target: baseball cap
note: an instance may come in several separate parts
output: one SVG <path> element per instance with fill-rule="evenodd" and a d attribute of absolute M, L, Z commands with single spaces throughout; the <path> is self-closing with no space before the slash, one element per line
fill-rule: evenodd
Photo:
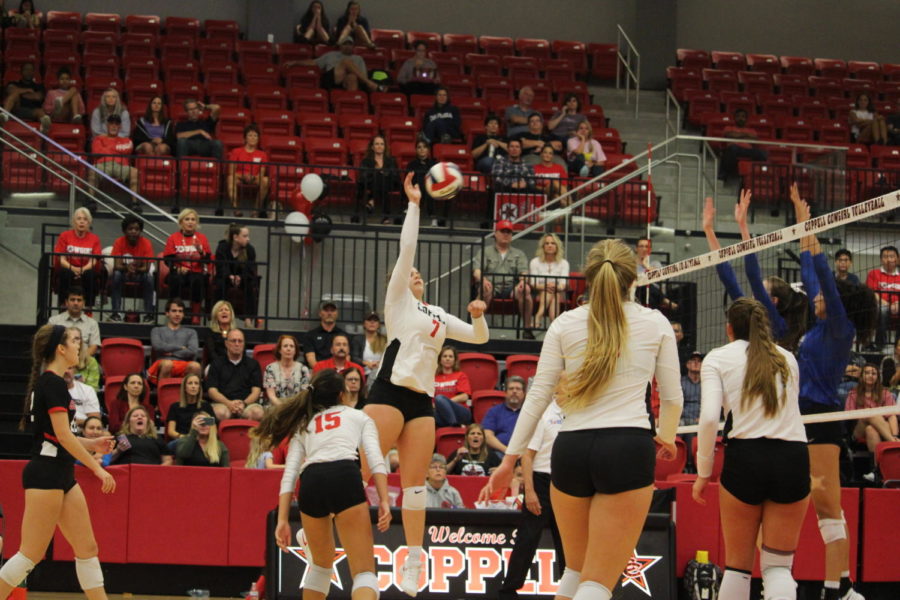
<path fill-rule="evenodd" d="M 106 120 L 107 123 L 113 122 L 117 123 L 121 123 L 122 119 L 120 115 L 116 114 L 109 114 Z"/>
<path fill-rule="evenodd" d="M 367 313 L 364 319 L 365 321 L 372 320 L 376 320 L 380 322 L 381 322 L 381 319 L 378 313 L 374 311 Z"/>
<path fill-rule="evenodd" d="M 700 358 L 698 359 L 703 360 L 705 356 L 704 354 L 698 351 L 694 351 L 689 355 L 688 360 L 695 358 Z"/>
<path fill-rule="evenodd" d="M 335 302 L 331 300 L 325 300 L 321 301 L 319 306 L 319 310 L 322 310 L 328 307 L 333 307 L 331 308 L 337 309 L 337 306 Z"/>
<path fill-rule="evenodd" d="M 512 231 L 513 227 L 512 223 L 508 220 L 503 219 L 497 222 L 495 227 L 495 231 L 509 230 Z"/>

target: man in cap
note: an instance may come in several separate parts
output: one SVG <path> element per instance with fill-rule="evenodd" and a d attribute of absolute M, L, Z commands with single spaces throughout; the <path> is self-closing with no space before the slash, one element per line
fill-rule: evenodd
<path fill-rule="evenodd" d="M 322 300 L 319 306 L 320 325 L 307 332 L 303 343 L 307 365 L 313 369 L 317 362 L 332 357 L 332 340 L 337 333 L 347 335 L 341 328 L 337 326 L 338 308 L 333 300 Z"/>
<path fill-rule="evenodd" d="M 488 306 L 494 298 L 505 299 L 514 298 L 523 321 L 523 339 L 535 339 L 531 330 L 531 324 L 534 306 L 531 289 L 527 282 L 528 260 L 524 252 L 511 246 L 512 234 L 512 223 L 505 219 L 497 222 L 495 228 L 495 243 L 475 255 L 473 262 L 473 277 L 476 295 L 480 292 L 481 297 Z"/>
<path fill-rule="evenodd" d="M 317 66 L 322 71 L 321 82 L 321 87 L 328 89 L 341 88 L 350 91 L 358 91 L 361 83 L 370 91 L 386 91 L 385 87 L 370 79 L 364 59 L 360 56 L 353 53 L 354 41 L 352 37 L 348 35 L 339 40 L 338 49 L 324 54 L 315 59 L 308 60 L 292 61 L 285 63 L 285 67 L 297 65 Z"/>

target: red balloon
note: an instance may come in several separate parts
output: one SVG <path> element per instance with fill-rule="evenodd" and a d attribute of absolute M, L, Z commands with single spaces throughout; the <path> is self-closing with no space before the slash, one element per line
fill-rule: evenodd
<path fill-rule="evenodd" d="M 304 213 L 308 216 L 311 216 L 312 212 L 312 203 L 305 198 L 299 187 L 298 187 L 289 201 L 289 205 L 292 210 Z"/>

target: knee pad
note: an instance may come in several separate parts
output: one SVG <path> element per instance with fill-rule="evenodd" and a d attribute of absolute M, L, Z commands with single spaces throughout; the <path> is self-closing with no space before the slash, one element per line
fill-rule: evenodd
<path fill-rule="evenodd" d="M 322 593 L 327 596 L 331 583 L 332 567 L 323 567 L 310 563 L 303 584 L 303 588 Z"/>
<path fill-rule="evenodd" d="M 11 586 L 16 587 L 22 582 L 33 569 L 36 564 L 20 552 L 16 552 L 0 569 L 0 578 Z"/>
<path fill-rule="evenodd" d="M 83 559 L 75 558 L 75 568 L 78 581 L 82 590 L 90 590 L 103 587 L 104 581 L 102 570 L 98 557 Z"/>
<path fill-rule="evenodd" d="M 760 569 L 762 574 L 764 595 L 764 600 L 794 600 L 796 596 L 796 583 L 792 576 L 791 571 L 794 556 L 794 552 L 781 552 L 772 550 L 764 546 L 760 554 Z"/>
<path fill-rule="evenodd" d="M 425 486 L 413 486 L 409 487 L 403 488 L 403 495 L 401 503 L 402 509 L 411 510 L 425 510 L 427 501 L 427 494 Z"/>
<path fill-rule="evenodd" d="M 818 523 L 820 533 L 825 544 L 835 542 L 846 538 L 846 530 L 843 518 L 836 519 L 832 518 L 819 518 Z"/>
<path fill-rule="evenodd" d="M 581 573 L 568 567 L 566 567 L 559 581 L 558 588 L 556 595 L 568 598 L 573 598 L 578 588 L 580 581 Z"/>
<path fill-rule="evenodd" d="M 370 571 L 366 571 L 358 574 L 353 578 L 352 593 L 361 588 L 370 588 L 374 590 L 377 599 L 380 595 L 377 578 L 376 574 Z"/>

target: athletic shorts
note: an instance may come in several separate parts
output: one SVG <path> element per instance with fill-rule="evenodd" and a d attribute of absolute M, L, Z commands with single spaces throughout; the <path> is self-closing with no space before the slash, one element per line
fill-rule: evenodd
<path fill-rule="evenodd" d="M 554 486 L 563 493 L 577 497 L 590 497 L 596 494 L 616 494 L 653 485 L 656 456 L 656 449 L 650 429 L 636 428 L 601 428 L 596 429 L 560 432 L 553 446 L 551 458 L 551 479 Z"/>
<path fill-rule="evenodd" d="M 314 463 L 305 468 L 300 477 L 301 482 L 298 505 L 301 512 L 315 518 L 327 517 L 331 514 L 338 514 L 361 503 L 367 503 L 359 464 L 349 459 L 325 463 Z"/>
<path fill-rule="evenodd" d="M 112 160 L 107 160 L 94 165 L 98 170 L 117 180 L 127 183 L 130 177 L 131 169 L 134 168 Z"/>
<path fill-rule="evenodd" d="M 152 364 L 148 370 L 148 380 L 153 383 L 157 383 L 159 378 L 160 364 L 162 360 L 169 360 L 172 364 L 172 368 L 169 377 L 174 378 L 180 378 L 184 376 L 186 372 L 186 369 L 190 361 L 186 361 L 172 358 L 164 358 L 156 361 Z"/>
<path fill-rule="evenodd" d="M 845 436 L 844 421 L 838 421 L 806 424 L 805 426 L 808 444 L 830 444 L 839 446 L 843 446 Z M 842 411 L 844 407 L 829 407 L 824 405 L 814 404 L 805 409 L 801 409 L 801 413 L 805 415 L 810 414 L 817 414 Z"/>
<path fill-rule="evenodd" d="M 333 89 L 343 87 L 336 83 L 334 78 L 335 74 L 334 69 L 329 69 L 321 74 L 320 79 L 320 87 L 324 89 Z"/>
<path fill-rule="evenodd" d="M 62 490 L 65 494 L 77 484 L 74 475 L 74 462 L 50 457 L 35 457 L 29 461 L 23 470 L 22 477 L 23 489 Z"/>
<path fill-rule="evenodd" d="M 405 422 L 422 417 L 429 417 L 434 418 L 435 414 L 432 400 L 427 394 L 414 391 L 381 379 L 376 379 L 367 397 L 366 404 L 385 404 L 398 409 L 402 414 Z"/>
<path fill-rule="evenodd" d="M 785 504 L 800 501 L 810 493 L 810 479 L 809 456 L 807 444 L 800 442 L 761 438 L 755 439 L 729 439 L 725 449 L 723 468 L 720 481 L 726 490 L 742 502 L 757 506 L 767 500 Z"/>

